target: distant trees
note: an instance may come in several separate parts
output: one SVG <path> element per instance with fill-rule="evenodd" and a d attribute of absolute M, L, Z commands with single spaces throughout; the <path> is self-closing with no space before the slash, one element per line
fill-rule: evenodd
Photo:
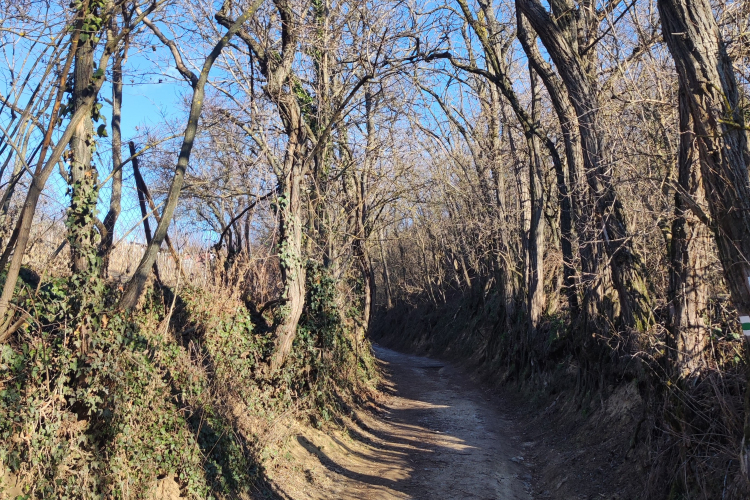
<path fill-rule="evenodd" d="M 427 300 L 439 305 L 458 293 L 501 303 L 496 330 L 481 340 L 484 355 L 501 359 L 519 373 L 550 362 L 550 351 L 571 353 L 579 369 L 579 381 L 583 387 L 596 387 L 604 366 L 624 366 L 637 356 L 648 360 L 669 386 L 692 384 L 716 370 L 731 369 L 714 343 L 718 331 L 739 333 L 738 316 L 748 314 L 745 297 L 750 287 L 745 248 L 750 242 L 745 219 L 748 182 L 748 59 L 736 20 L 744 8 L 730 2 L 719 8 L 705 2 L 660 0 L 657 13 L 636 2 L 588 2 L 517 0 L 512 3 L 456 0 L 442 5 L 444 50 L 433 53 L 416 84 L 426 98 L 415 124 L 430 155 L 429 180 L 416 209 L 398 202 L 402 223 L 393 226 L 384 244 L 380 279 L 394 290 L 381 304 Z M 558 342 L 535 332 L 542 323 L 547 328 L 562 315 L 569 326 Z M 743 471 L 747 469 L 747 446 L 742 447 Z M 487 197 L 488 185 L 496 192 Z"/>

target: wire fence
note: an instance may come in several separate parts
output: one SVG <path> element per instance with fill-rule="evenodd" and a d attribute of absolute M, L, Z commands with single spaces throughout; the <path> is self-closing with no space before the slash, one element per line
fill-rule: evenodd
<path fill-rule="evenodd" d="M 70 199 L 68 183 L 62 172 L 57 171 L 49 179 L 41 197 L 32 228 L 30 241 L 25 254 L 24 263 L 40 273 L 61 275 L 69 272 L 70 260 L 70 251 L 67 245 L 65 221 Z M 163 244 L 156 261 L 160 279 L 167 284 L 175 283 L 181 273 L 183 280 L 195 285 L 205 285 L 210 278 L 216 265 L 216 255 L 212 248 L 216 235 L 210 231 L 198 230 L 172 224 L 168 233 L 175 254 Z M 125 283 L 132 276 L 145 252 L 146 244 L 143 213 L 140 204 L 132 170 L 126 168 L 123 175 L 121 210 L 114 229 L 114 246 L 110 254 L 108 270 L 108 278 Z M 27 185 L 19 184 L 10 203 L 4 231 L 8 235 L 17 216 L 26 193 Z M 109 180 L 99 191 L 98 210 L 99 220 L 103 219 L 109 208 L 113 181 Z M 156 220 L 146 204 L 148 222 L 153 233 L 156 227 Z M 157 200 L 157 211 L 161 208 Z M 107 176 L 100 173 L 101 179 Z"/>

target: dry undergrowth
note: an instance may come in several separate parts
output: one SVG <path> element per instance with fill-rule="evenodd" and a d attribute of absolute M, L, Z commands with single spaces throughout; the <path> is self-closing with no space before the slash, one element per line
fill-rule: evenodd
<path fill-rule="evenodd" d="M 156 288 L 145 298 L 139 313 L 129 317 L 112 310 L 118 287 L 94 278 L 83 287 L 71 277 L 47 278 L 36 291 L 32 281 L 18 294 L 23 306 L 34 311 L 34 321 L 22 328 L 2 350 L 3 377 L 0 381 L 0 459 L 6 468 L 5 497 L 21 491 L 30 498 L 139 498 L 158 497 L 201 498 L 252 498 L 272 493 L 264 467 L 288 435 L 290 422 L 301 421 L 321 425 L 334 421 L 357 391 L 371 387 L 376 373 L 366 343 L 354 350 L 352 321 L 335 310 L 338 291 L 321 270 L 308 273 L 322 295 L 305 310 L 291 358 L 279 372 L 270 375 L 265 367 L 273 349 L 272 318 L 256 316 L 247 308 L 247 292 L 239 276 L 254 276 L 246 269 L 228 277 L 228 272 L 203 287 Z M 82 298 L 75 308 L 68 307 L 76 297 Z"/>
<path fill-rule="evenodd" d="M 609 345 L 590 344 L 586 352 L 575 354 L 565 342 L 564 320 L 548 317 L 537 339 L 530 343 L 534 351 L 524 354 L 536 362 L 528 364 L 510 343 L 489 344 L 488 339 L 509 339 L 514 334 L 499 327 L 496 297 L 491 296 L 476 309 L 470 296 L 449 303 L 450 307 L 398 307 L 379 317 L 374 336 L 377 342 L 403 350 L 420 352 L 461 362 L 489 385 L 515 395 L 515 388 L 521 388 L 514 398 L 530 441 L 540 442 L 537 464 L 542 480 L 538 494 L 547 492 L 549 498 L 574 498 L 583 491 L 613 499 L 681 499 L 704 498 L 745 499 L 750 495 L 750 486 L 741 474 L 737 456 L 742 437 L 743 403 L 746 382 L 738 352 L 739 339 L 718 332 L 710 344 L 711 369 L 692 380 L 680 383 L 664 374 L 664 353 L 669 351 L 661 335 L 652 335 L 653 345 L 644 346 L 637 355 L 616 363 L 614 355 L 592 358 L 596 348 L 607 354 Z M 581 360 L 592 359 L 596 362 L 584 367 Z"/>

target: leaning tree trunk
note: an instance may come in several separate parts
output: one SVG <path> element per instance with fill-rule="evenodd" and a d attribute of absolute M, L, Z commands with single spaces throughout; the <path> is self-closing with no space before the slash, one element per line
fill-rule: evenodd
<path fill-rule="evenodd" d="M 570 103 L 576 111 L 583 150 L 583 164 L 596 215 L 601 221 L 598 236 L 602 237 L 609 260 L 613 283 L 619 295 L 621 320 L 626 327 L 645 331 L 653 322 L 653 304 L 648 292 L 642 260 L 635 250 L 628 230 L 623 206 L 616 193 L 611 177 L 603 162 L 603 146 L 598 99 L 594 88 L 595 82 L 592 59 L 596 52 L 580 46 L 580 42 L 589 43 L 589 37 L 584 36 L 579 42 L 580 32 L 591 33 L 595 20 L 589 18 L 591 13 L 581 5 L 580 10 L 569 8 L 566 2 L 550 1 L 554 18 L 538 0 L 517 0 L 517 5 L 539 36 L 558 70 L 568 93 Z"/>
<path fill-rule="evenodd" d="M 144 292 L 151 269 L 156 260 L 161 245 L 166 237 L 168 228 L 176 208 L 195 139 L 204 101 L 206 83 L 213 64 L 234 35 L 239 31 L 243 23 L 251 17 L 259 7 L 263 0 L 257 0 L 233 23 L 228 26 L 228 31 L 216 44 L 204 62 L 200 75 L 190 74 L 193 87 L 193 94 L 188 118 L 178 159 L 161 218 L 157 226 L 152 242 L 148 246 L 133 276 L 129 282 L 119 303 L 120 309 L 129 310 L 135 308 Z"/>
<path fill-rule="evenodd" d="M 129 141 L 129 148 L 133 172 L 136 188 L 137 196 L 141 213 L 146 245 L 150 245 L 153 238 L 149 220 L 149 214 L 146 202 L 145 182 L 141 176 L 139 164 L 140 160 L 136 155 L 136 148 L 133 141 Z M 162 283 L 157 262 L 153 262 L 153 271 L 157 282 Z"/>
<path fill-rule="evenodd" d="M 704 319 L 707 307 L 707 274 L 710 231 L 702 216 L 706 201 L 701 172 L 694 157 L 694 147 L 695 137 L 692 131 L 692 122 L 685 92 L 681 87 L 679 105 L 680 127 L 680 137 L 678 159 L 678 189 L 675 195 L 675 217 L 672 224 L 670 283 L 670 331 L 675 352 L 673 371 L 678 378 L 688 378 L 696 376 L 706 369 L 707 362 L 704 351 L 708 341 L 708 329 Z"/>
<path fill-rule="evenodd" d="M 708 0 L 658 0 L 664 38 L 675 61 L 679 79 L 686 93 L 699 155 L 700 167 L 708 203 L 713 231 L 725 277 L 733 302 L 741 317 L 750 315 L 750 181 L 747 176 L 750 159 L 746 126 L 740 103 L 738 88 L 732 65 Z M 747 476 L 750 470 L 750 402 L 746 393 L 744 433 L 740 456 L 741 470 Z M 746 345 L 746 352 L 750 352 L 750 346 Z"/>

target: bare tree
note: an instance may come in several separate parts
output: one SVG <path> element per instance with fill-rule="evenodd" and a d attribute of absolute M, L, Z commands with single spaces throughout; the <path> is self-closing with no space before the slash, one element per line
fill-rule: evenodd
<path fill-rule="evenodd" d="M 594 237 L 601 235 L 608 256 L 614 286 L 618 292 L 623 322 L 627 327 L 645 331 L 653 322 L 652 303 L 645 278 L 642 259 L 633 246 L 622 204 L 613 185 L 610 171 L 604 163 L 602 150 L 604 146 L 597 94 L 595 88 L 594 62 L 596 54 L 597 32 L 595 28 L 604 15 L 619 4 L 619 0 L 610 1 L 600 12 L 582 2 L 578 5 L 565 1 L 554 2 L 550 4 L 552 11 L 548 12 L 538 0 L 518 0 L 517 5 L 541 39 L 556 67 L 567 90 L 569 100 L 576 112 L 583 153 L 583 171 L 587 180 L 596 216 L 601 222 Z M 569 123 L 570 116 L 566 113 L 566 120 L 562 123 Z"/>
<path fill-rule="evenodd" d="M 187 168 L 204 102 L 205 86 L 212 66 L 231 39 L 241 28 L 243 23 L 253 16 L 264 0 L 256 0 L 229 27 L 227 32 L 216 44 L 204 62 L 199 77 L 194 74 L 181 65 L 179 54 L 175 48 L 174 53 L 178 68 L 190 81 L 193 87 L 193 94 L 190 111 L 181 149 L 165 206 L 162 212 L 160 221 L 155 231 L 154 236 L 119 302 L 121 309 L 133 309 L 137 304 L 145 289 L 146 283 L 160 247 L 165 238 L 177 204 Z M 228 8 L 226 2 L 221 9 Z"/>

